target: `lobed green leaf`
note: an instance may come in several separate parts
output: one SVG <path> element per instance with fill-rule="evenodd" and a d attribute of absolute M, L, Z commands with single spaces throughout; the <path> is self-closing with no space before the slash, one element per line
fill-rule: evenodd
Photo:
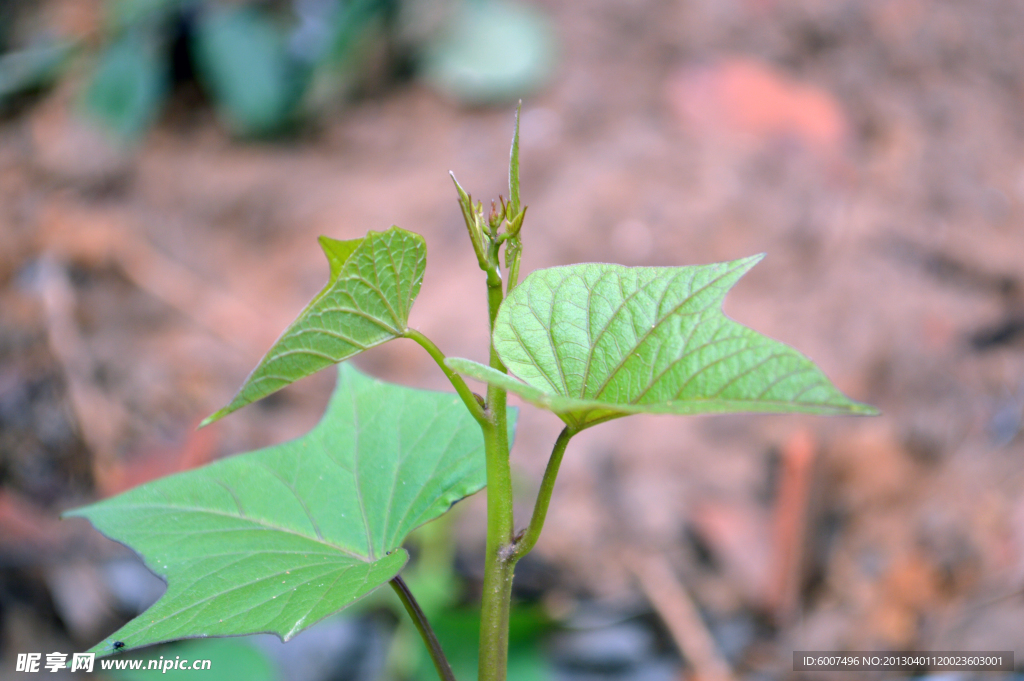
<path fill-rule="evenodd" d="M 445 513 L 453 503 L 485 486 L 484 444 L 478 425 L 455 394 L 410 389 L 378 381 L 345 364 L 340 366 L 337 386 L 322 421 L 307 434 L 290 442 L 222 460 L 196 470 L 157 480 L 120 495 L 65 514 L 87 518 L 104 534 L 137 550 L 150 569 L 168 581 L 168 590 L 156 604 L 91 650 L 99 654 L 110 654 L 115 640 L 125 643 L 124 650 L 181 638 L 270 632 L 287 640 L 319 620 L 347 606 L 397 575 L 409 558 L 401 543 L 414 528 Z"/>
<path fill-rule="evenodd" d="M 330 265 L 329 281 L 286 330 L 251 373 L 230 404 L 208 417 L 201 425 L 205 426 L 300 379 L 370 348 L 403 335 L 407 329 L 408 315 L 421 286 L 426 262 L 426 247 L 422 236 L 393 227 L 384 232 L 370 231 L 365 238 L 343 241 L 323 237 L 319 240 Z"/>
<path fill-rule="evenodd" d="M 735 282 L 763 257 L 758 256 L 712 265 L 666 268 L 633 268 L 609 264 L 585 264 L 535 271 L 507 297 L 498 314 L 492 340 L 502 363 L 522 381 L 469 360 L 449 358 L 449 367 L 469 376 L 501 387 L 540 407 L 553 411 L 577 431 L 613 418 L 636 413 L 694 414 L 736 412 L 797 412 L 823 414 L 875 414 L 875 408 L 845 398 L 811 361 L 793 349 L 728 319 L 721 311 L 722 299 Z"/>

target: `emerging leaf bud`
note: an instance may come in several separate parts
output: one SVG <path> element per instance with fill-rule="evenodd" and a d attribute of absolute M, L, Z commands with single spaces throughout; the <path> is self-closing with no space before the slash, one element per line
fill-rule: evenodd
<path fill-rule="evenodd" d="M 487 252 L 490 245 L 490 239 L 484 231 L 483 206 L 480 202 L 473 203 L 471 195 L 465 192 L 456 179 L 454 173 L 450 173 L 459 195 L 459 203 L 470 238 L 481 269 L 489 271 Z"/>
<path fill-rule="evenodd" d="M 510 238 L 514 238 L 518 237 L 520 231 L 525 217 L 526 212 L 528 207 L 524 207 L 519 213 L 519 214 L 509 219 L 509 223 L 506 231 Z"/>
<path fill-rule="evenodd" d="M 488 217 L 488 225 L 492 239 L 496 238 L 501 224 L 504 219 L 504 207 L 499 211 L 495 202 L 492 199 L 490 213 Z"/>

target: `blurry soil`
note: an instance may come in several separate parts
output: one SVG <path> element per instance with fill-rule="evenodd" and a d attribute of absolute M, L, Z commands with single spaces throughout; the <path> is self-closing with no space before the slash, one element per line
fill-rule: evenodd
<path fill-rule="evenodd" d="M 549 87 L 523 104 L 522 191 L 528 206 L 523 271 L 586 260 L 651 265 L 697 264 L 768 253 L 726 299 L 728 315 L 811 356 L 843 391 L 884 411 L 877 419 L 830 419 L 791 416 L 633 417 L 583 433 L 569 447 L 532 578 L 552 612 L 563 617 L 582 601 L 625 603 L 659 598 L 621 556 L 666 556 L 740 675 L 787 676 L 793 649 L 1015 650 L 1024 655 L 1024 439 L 1020 432 L 1024 399 L 1024 6 L 1020 2 L 752 0 L 602 0 L 584 3 L 540 2 L 558 25 L 562 61 Z M 396 224 L 427 237 L 428 272 L 411 321 L 450 355 L 486 359 L 484 284 L 464 233 L 448 171 L 485 201 L 504 192 L 513 107 L 466 110 L 413 83 L 394 84 L 281 142 L 243 143 L 226 136 L 208 109 L 171 108 L 137 150 L 110 149 L 70 113 L 73 88 L 66 84 L 0 122 L 0 661 L 33 639 L 76 650 L 108 632 L 119 615 L 89 567 L 121 552 L 78 521 L 57 522 L 60 511 L 174 471 L 299 435 L 317 420 L 332 383 L 327 371 L 197 433 L 197 421 L 224 404 L 268 346 L 327 279 L 316 235 L 347 239 Z M 525 519 L 559 422 L 525 407 L 513 456 Z M 376 376 L 422 387 L 445 389 L 444 378 L 414 344 L 398 340 L 355 360 Z M 463 512 L 459 537 L 468 556 L 481 546 L 482 524 Z M 738 643 L 726 623 L 753 623 Z"/>

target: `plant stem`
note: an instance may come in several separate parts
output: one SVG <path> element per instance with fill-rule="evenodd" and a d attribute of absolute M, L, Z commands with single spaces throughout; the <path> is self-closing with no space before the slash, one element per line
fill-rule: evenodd
<path fill-rule="evenodd" d="M 445 364 L 446 357 L 430 339 L 417 330 L 409 328 L 405 332 L 404 336 L 418 343 L 430 354 L 449 380 L 475 420 L 483 426 L 487 422 L 487 417 L 483 409 L 460 375 Z"/>
<path fill-rule="evenodd" d="M 507 431 L 505 436 L 500 436 L 497 423 L 484 429 L 488 484 L 487 493 L 487 536 L 484 579 L 482 588 L 481 621 L 479 648 L 479 681 L 504 681 L 506 677 L 510 606 L 514 563 L 510 560 L 514 526 L 512 510 L 511 474 L 508 458 Z M 489 405 L 495 405 L 495 391 L 489 390 Z"/>
<path fill-rule="evenodd" d="M 566 425 L 559 435 L 554 446 L 544 473 L 530 522 L 523 536 L 516 542 L 512 560 L 516 562 L 530 552 L 534 547 L 538 540 L 542 530 L 562 458 L 570 440 L 577 432 Z"/>
<path fill-rule="evenodd" d="M 479 681 L 506 681 L 509 621 L 514 563 L 511 559 L 514 534 L 513 499 L 507 421 L 507 392 L 489 384 L 487 391 L 487 409 L 490 422 L 482 427 L 485 443 L 487 482 L 487 539 L 481 609 L 481 626 L 479 646 Z M 503 299 L 503 289 L 495 254 L 493 270 L 488 272 L 488 302 L 490 325 L 492 332 L 499 308 Z M 490 349 L 490 366 L 500 372 L 507 373 L 497 354 L 492 341 Z"/>
<path fill-rule="evenodd" d="M 485 573 L 481 608 L 480 663 L 479 681 L 505 681 L 507 665 L 508 627 L 510 610 L 512 577 L 514 564 L 511 559 L 514 526 L 507 418 L 507 392 L 492 386 L 488 387 L 485 412 L 462 378 L 445 364 L 445 356 L 430 339 L 415 329 L 407 329 L 405 336 L 421 345 L 431 356 L 449 379 L 473 416 L 481 426 L 485 443 L 487 484 L 487 509 L 488 525 Z M 392 583 L 421 633 L 442 679 L 449 681 L 454 678 L 429 626 L 402 580 L 397 576 Z M 493 277 L 488 275 L 488 292 L 490 324 L 492 330 L 503 296 L 500 275 Z M 492 345 L 490 358 L 492 367 L 506 371 Z"/>
<path fill-rule="evenodd" d="M 438 640 L 425 615 L 401 576 L 397 575 L 390 582 L 392 587 L 398 595 L 414 623 L 425 643 L 439 676 L 442 681 L 457 681 L 445 656 Z"/>

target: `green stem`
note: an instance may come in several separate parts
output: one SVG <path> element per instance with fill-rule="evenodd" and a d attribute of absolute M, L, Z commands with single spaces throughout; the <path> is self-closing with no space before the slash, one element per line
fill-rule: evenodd
<path fill-rule="evenodd" d="M 436 362 L 449 380 L 475 420 L 482 425 L 487 423 L 487 415 L 475 396 L 459 374 L 447 366 L 445 362 L 446 357 L 434 343 L 419 331 L 410 328 L 405 331 L 404 336 L 420 344 Z"/>
<path fill-rule="evenodd" d="M 504 298 L 500 273 L 495 277 L 493 282 L 489 272 L 488 279 L 488 304 L 490 328 L 492 332 L 500 306 Z M 492 343 L 491 356 L 491 364 L 493 368 L 496 355 Z M 497 265 L 495 265 L 495 273 L 497 270 Z M 504 367 L 500 370 L 505 372 Z"/>
<path fill-rule="evenodd" d="M 536 544 L 543 528 L 557 476 L 564 453 L 571 438 L 575 435 L 576 431 L 567 426 L 559 434 L 554 446 L 544 473 L 530 522 L 522 537 L 515 544 L 512 562 L 516 562 L 530 552 Z"/>
<path fill-rule="evenodd" d="M 445 656 L 438 640 L 425 615 L 406 584 L 400 575 L 396 575 L 390 583 L 402 602 L 424 641 L 441 680 L 446 681 L 457 681 Z"/>
<path fill-rule="evenodd" d="M 507 436 L 501 438 L 496 424 L 484 430 L 487 461 L 487 539 L 481 609 L 481 625 L 479 647 L 479 680 L 484 681 L 504 681 L 506 677 L 510 606 L 514 564 L 510 559 L 514 526 L 512 511 L 511 474 L 508 459 Z M 494 404 L 492 394 L 490 404 Z"/>
<path fill-rule="evenodd" d="M 481 626 L 479 646 L 479 681 L 506 681 L 509 621 L 514 564 L 512 557 L 514 534 L 513 499 L 507 421 L 507 392 L 489 384 L 487 392 L 487 409 L 490 419 L 488 424 L 482 427 L 485 443 L 487 482 L 487 539 L 481 609 Z M 488 274 L 488 301 L 490 325 L 492 332 L 499 308 L 503 299 L 503 286 L 496 266 Z M 499 358 L 492 342 L 490 349 L 490 366 L 505 374 L 506 370 Z"/>

